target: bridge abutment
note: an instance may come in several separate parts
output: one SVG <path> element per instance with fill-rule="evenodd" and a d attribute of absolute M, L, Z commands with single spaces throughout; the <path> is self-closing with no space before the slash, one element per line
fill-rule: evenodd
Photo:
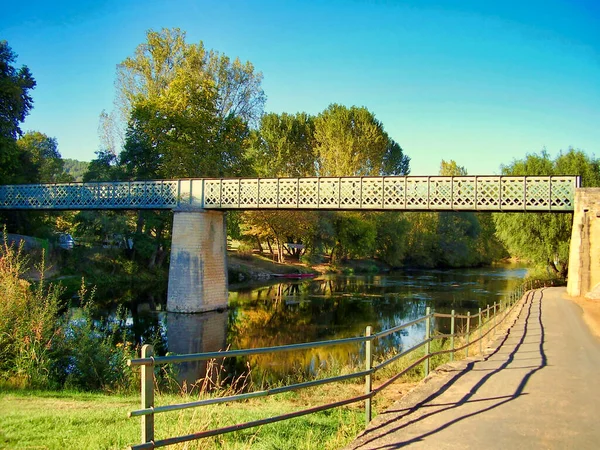
<path fill-rule="evenodd" d="M 570 245 L 567 291 L 570 296 L 576 297 L 583 296 L 591 292 L 600 285 L 600 188 L 577 188 L 575 194 L 572 234 Z"/>
<path fill-rule="evenodd" d="M 167 308 L 168 312 L 193 313 L 211 311 L 226 308 L 228 296 L 227 263 L 227 247 L 226 216 L 224 212 L 214 211 L 178 209 L 174 211 L 171 252 L 168 287 Z"/>

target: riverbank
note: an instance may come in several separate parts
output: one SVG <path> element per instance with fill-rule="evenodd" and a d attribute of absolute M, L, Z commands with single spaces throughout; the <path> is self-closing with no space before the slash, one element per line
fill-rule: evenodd
<path fill-rule="evenodd" d="M 384 263 L 374 260 L 350 260 L 334 265 L 328 263 L 308 264 L 302 262 L 294 259 L 288 259 L 283 263 L 278 263 L 272 260 L 267 257 L 256 254 L 240 256 L 237 252 L 230 251 L 228 254 L 228 274 L 230 283 L 234 284 L 252 281 L 259 281 L 268 280 L 283 275 L 306 275 L 311 274 L 315 275 L 331 273 L 336 274 L 385 273 L 390 271 L 390 267 Z"/>

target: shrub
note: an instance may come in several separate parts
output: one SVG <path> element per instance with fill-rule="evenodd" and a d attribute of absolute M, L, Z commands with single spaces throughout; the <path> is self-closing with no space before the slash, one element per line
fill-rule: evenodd
<path fill-rule="evenodd" d="M 126 367 L 126 360 L 136 352 L 123 336 L 119 335 L 116 325 L 103 328 L 99 322 L 94 321 L 91 313 L 93 293 L 88 298 L 84 283 L 79 294 L 83 305 L 77 317 L 61 313 L 61 286 L 45 282 L 43 262 L 39 268 L 41 280 L 34 284 L 22 278 L 28 267 L 28 258 L 22 253 L 22 248 L 9 245 L 5 234 L 0 250 L 0 337 L 0 383 L 11 386 L 25 388 L 73 388 L 79 390 L 95 390 L 128 391 L 134 384 L 135 373 Z"/>
<path fill-rule="evenodd" d="M 61 287 L 56 285 L 44 283 L 44 275 L 43 256 L 39 271 L 41 275 L 40 281 L 35 285 L 23 279 L 23 274 L 27 271 L 29 261 L 22 251 L 22 246 L 8 245 L 6 232 L 0 250 L 0 318 L 0 380 L 16 386 L 43 387 L 48 385 L 51 365 L 55 349 L 59 346 L 62 335 L 59 317 Z"/>

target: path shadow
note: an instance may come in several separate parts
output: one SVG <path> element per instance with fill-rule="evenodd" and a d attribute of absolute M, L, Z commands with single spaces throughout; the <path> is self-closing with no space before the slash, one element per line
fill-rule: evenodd
<path fill-rule="evenodd" d="M 465 368 L 452 377 L 434 393 L 412 407 L 398 410 L 389 410 L 379 416 L 390 416 L 377 425 L 367 430 L 358 440 L 352 449 L 360 449 L 366 446 L 372 449 L 397 449 L 422 440 L 427 437 L 439 432 L 463 420 L 494 409 L 525 395 L 524 390 L 528 382 L 534 374 L 548 365 L 548 360 L 544 348 L 545 332 L 542 320 L 542 306 L 544 294 L 544 288 L 528 293 L 523 307 L 509 330 L 494 350 L 485 356 L 482 360 L 469 362 Z M 530 368 L 510 395 L 477 399 L 472 398 L 490 379 L 503 370 L 512 369 L 508 367 L 511 363 L 515 362 L 515 357 L 524 344 L 527 337 L 536 337 L 536 341 L 539 364 L 525 367 L 519 367 L 520 370 Z M 501 350 L 511 349 L 506 358 L 499 367 L 492 369 L 474 384 L 466 394 L 458 402 L 446 403 L 434 403 L 434 401 L 451 388 L 464 376 L 475 371 L 483 372 L 489 369 L 475 369 L 476 365 L 489 361 L 495 356 L 502 356 Z M 415 423 L 425 420 L 430 417 L 456 408 L 456 417 L 431 430 L 406 440 L 377 446 L 369 445 L 375 443 L 381 436 L 397 432 Z M 494 401 L 496 403 L 462 415 L 459 409 L 462 405 L 480 403 Z M 434 407 L 441 408 L 412 419 L 409 416 L 417 411 Z M 530 332 L 534 325 L 539 326 L 539 334 Z M 522 330 L 519 324 L 522 314 L 525 314 Z M 517 343 L 513 344 L 508 342 L 513 337 L 518 337 Z M 537 318 L 531 315 L 537 309 Z M 531 353 L 529 349 L 522 352 Z"/>

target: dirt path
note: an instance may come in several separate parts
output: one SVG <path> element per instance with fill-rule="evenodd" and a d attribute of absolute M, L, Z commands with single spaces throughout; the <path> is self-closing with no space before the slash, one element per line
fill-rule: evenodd
<path fill-rule="evenodd" d="M 592 335 L 582 319 L 582 307 L 564 298 L 564 288 L 546 288 L 530 293 L 514 325 L 507 334 L 495 342 L 485 359 L 465 361 L 446 366 L 445 370 L 430 376 L 406 397 L 373 421 L 368 430 L 347 449 L 395 449 L 403 447 L 444 449 L 449 448 L 514 448 L 518 449 L 551 448 L 596 449 L 600 440 L 600 428 L 596 425 L 600 412 L 600 404 L 597 400 L 600 389 L 600 340 Z"/>

